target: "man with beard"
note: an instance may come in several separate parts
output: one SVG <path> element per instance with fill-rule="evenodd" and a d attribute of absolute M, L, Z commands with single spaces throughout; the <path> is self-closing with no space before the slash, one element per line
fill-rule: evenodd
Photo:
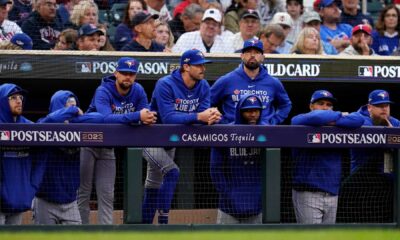
<path fill-rule="evenodd" d="M 147 109 L 148 105 L 146 93 L 141 85 L 135 82 L 139 64 L 137 60 L 127 57 L 122 57 L 118 62 L 114 75 L 110 76 L 104 77 L 101 84 L 97 89 L 87 112 L 98 112 L 105 116 L 104 121 L 110 123 L 121 123 L 152 124 L 156 122 L 156 113 Z M 93 148 L 83 147 L 80 156 L 81 161 L 80 170 L 80 185 L 78 193 L 78 203 L 82 221 L 83 224 L 88 224 L 90 211 L 89 202 L 94 178 L 97 193 L 98 205 L 98 224 L 112 224 L 114 191 L 115 176 L 116 172 L 115 156 L 113 148 Z"/>
<path fill-rule="evenodd" d="M 372 31 L 369 25 L 356 25 L 352 30 L 352 36 L 350 40 L 350 45 L 339 54 L 342 55 L 365 55 L 367 56 L 372 55 L 376 55 L 374 51 L 371 47 L 372 43 L 372 39 L 371 34 Z"/>
<path fill-rule="evenodd" d="M 205 64 L 209 62 L 200 50 L 192 49 L 184 52 L 181 57 L 180 64 L 180 68 L 173 71 L 171 75 L 166 76 L 157 81 L 152 97 L 151 104 L 151 109 L 158 112 L 160 123 L 165 124 L 206 124 L 210 125 L 218 122 L 221 118 L 220 112 L 215 108 L 210 108 L 210 90 L 209 85 L 204 78 L 206 68 Z M 147 162 L 147 172 L 142 213 L 143 223 L 152 223 L 157 209 L 158 213 L 158 224 L 167 224 L 168 220 L 169 212 L 175 188 L 179 178 L 179 167 L 174 163 L 175 148 L 145 148 L 143 155 Z"/>
<path fill-rule="evenodd" d="M 221 123 L 232 123 L 235 118 L 236 106 L 242 96 L 250 94 L 258 96 L 262 101 L 264 108 L 261 117 L 262 124 L 275 125 L 279 124 L 285 120 L 289 113 L 292 105 L 287 93 L 282 84 L 279 80 L 269 75 L 266 68 L 262 64 L 264 60 L 263 49 L 263 45 L 261 41 L 255 39 L 245 40 L 241 54 L 242 64 L 234 70 L 218 79 L 211 88 L 211 106 L 216 106 L 221 107 L 223 114 L 223 118 Z"/>

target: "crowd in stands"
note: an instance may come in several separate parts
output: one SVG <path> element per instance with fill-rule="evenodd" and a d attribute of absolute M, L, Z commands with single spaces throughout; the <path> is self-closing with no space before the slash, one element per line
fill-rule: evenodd
<path fill-rule="evenodd" d="M 315 0 L 312 9 L 305 8 L 303 0 L 130 0 L 114 0 L 110 1 L 90 0 L 0 0 L 0 49 L 14 49 L 7 46 L 14 35 L 21 34 L 19 38 L 32 39 L 32 50 L 77 50 L 159 52 L 172 52 L 181 53 L 189 49 L 195 48 L 208 53 L 233 53 L 239 51 L 244 41 L 254 38 L 263 41 L 265 53 L 286 54 L 297 53 L 335 55 L 339 54 L 354 55 L 398 55 L 400 25 L 399 20 L 400 11 L 395 2 L 382 2 L 381 10 L 376 15 L 364 14 L 361 10 L 360 0 Z M 322 46 L 322 52 L 318 50 L 305 51 L 297 44 L 306 44 L 311 41 L 318 49 Z M 91 34 L 87 33 L 88 23 L 93 28 L 100 29 L 102 33 L 95 31 Z M 84 41 L 91 42 L 91 46 L 79 47 Z M 313 27 L 316 31 L 302 30 L 306 27 Z M 352 36 L 360 31 L 362 36 Z"/>

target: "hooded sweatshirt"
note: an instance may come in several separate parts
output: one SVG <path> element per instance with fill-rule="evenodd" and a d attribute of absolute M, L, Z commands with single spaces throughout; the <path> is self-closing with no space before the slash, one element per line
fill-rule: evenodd
<path fill-rule="evenodd" d="M 197 120 L 197 113 L 204 111 L 210 107 L 210 87 L 206 80 L 197 81 L 192 89 L 186 87 L 179 69 L 175 69 L 172 74 L 164 77 L 157 81 L 152 97 L 151 104 L 151 110 L 158 112 L 160 123 L 171 124 L 181 124 L 202 123 Z"/>
<path fill-rule="evenodd" d="M 292 105 L 287 93 L 282 84 L 279 80 L 269 75 L 266 68 L 261 65 L 259 73 L 253 81 L 244 71 L 243 62 L 238 68 L 218 79 L 211 88 L 211 106 L 217 106 L 222 105 L 223 117 L 220 123 L 230 123 L 234 121 L 236 105 L 243 95 L 253 94 L 258 96 L 262 100 L 264 107 L 261 118 L 262 121 L 270 125 L 276 125 L 284 121 L 284 120 L 289 114 Z"/>
<path fill-rule="evenodd" d="M 340 149 L 331 149 L 319 148 L 315 149 L 309 148 L 303 148 L 301 149 L 292 149 L 292 155 L 294 160 L 293 181 L 293 189 L 300 191 L 320 191 L 329 193 L 333 195 L 338 195 L 341 177 L 341 169 L 342 153 Z M 357 128 L 362 126 L 364 120 L 356 113 L 352 113 L 348 115 L 344 116 L 341 112 L 329 110 L 313 110 L 313 111 L 303 114 L 298 115 L 292 118 L 292 125 L 325 126 L 330 125 L 330 123 L 335 122 L 335 125 L 339 127 L 350 128 Z"/>
<path fill-rule="evenodd" d="M 138 83 L 134 82 L 131 88 L 126 96 L 123 96 L 118 93 L 116 86 L 116 80 L 115 76 L 111 75 L 103 78 L 101 85 L 97 88 L 94 96 L 87 112 L 89 113 L 93 112 L 97 112 L 105 116 L 104 122 L 109 123 L 140 123 L 140 110 L 148 107 L 147 96 L 142 86 Z"/>
<path fill-rule="evenodd" d="M 31 204 L 34 196 L 42 180 L 46 162 L 44 157 L 39 155 L 37 151 L 33 148 L 27 147 L 14 147 L 0 146 L 0 199 L 1 207 L 0 211 L 4 213 L 16 213 L 23 212 L 31 208 Z M 13 84 L 5 84 L 0 85 L 0 106 L 9 106 L 8 97 L 13 93 L 21 91 L 21 88 Z M 14 122 L 14 120 L 9 107 L 2 107 L 0 114 L 0 123 L 12 123 L 31 124 L 31 121 L 22 116 L 18 116 Z M 7 133 L 2 132 L 2 135 Z"/>
<path fill-rule="evenodd" d="M 351 173 L 354 173 L 358 169 L 369 164 L 367 168 L 372 171 L 376 170 L 376 173 L 384 173 L 384 157 L 385 149 L 379 149 L 375 148 L 371 149 L 367 148 L 359 148 L 357 149 L 351 149 Z M 370 116 L 367 105 L 363 105 L 357 112 L 364 120 L 363 126 L 374 126 L 374 125 Z M 389 122 L 395 127 L 400 127 L 400 121 L 393 117 L 389 117 Z"/>
<path fill-rule="evenodd" d="M 262 203 L 261 194 L 262 186 L 261 177 L 261 148 L 211 148 L 210 172 L 211 178 L 219 194 L 219 199 L 218 208 L 222 211 L 236 218 L 246 218 L 261 213 L 261 207 Z M 244 100 L 255 95 L 249 95 L 243 97 L 239 102 L 236 111 L 235 124 L 247 124 L 241 114 L 241 110 Z M 261 99 L 257 98 L 261 107 L 262 105 Z M 259 118 L 257 125 L 261 125 L 262 123 Z"/>
<path fill-rule="evenodd" d="M 50 147 L 45 149 L 46 151 L 48 162 L 43 181 L 36 196 L 50 202 L 60 204 L 70 203 L 76 200 L 78 187 L 80 182 L 80 153 L 79 148 L 66 148 Z M 38 123 L 63 123 L 66 121 L 74 123 L 103 123 L 104 116 L 98 113 L 90 113 L 79 116 L 77 106 L 65 107 L 68 99 L 73 96 L 76 100 L 79 107 L 78 98 L 72 92 L 64 90 L 60 90 L 53 95 L 50 102 L 49 115 L 39 120 Z"/>

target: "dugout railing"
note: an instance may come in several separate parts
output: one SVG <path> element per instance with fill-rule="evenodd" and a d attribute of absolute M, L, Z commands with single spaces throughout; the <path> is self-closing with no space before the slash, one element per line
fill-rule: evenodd
<path fill-rule="evenodd" d="M 136 224 L 141 222 L 142 182 L 142 160 L 141 147 L 170 147 L 185 148 L 208 147 L 253 147 L 266 148 L 265 159 L 262 166 L 263 176 L 263 226 L 289 225 L 281 224 L 281 165 L 280 148 L 374 148 L 378 149 L 385 148 L 399 149 L 400 144 L 400 129 L 383 127 L 364 127 L 359 129 L 349 130 L 333 127 L 278 126 L 247 126 L 217 125 L 213 126 L 197 125 L 192 126 L 180 125 L 165 125 L 143 126 L 139 125 L 97 124 L 0 124 L 1 137 L 0 145 L 6 147 L 31 146 L 48 147 L 52 146 L 77 147 L 85 146 L 98 147 L 128 147 L 125 164 L 124 185 L 124 224 Z M 399 156 L 397 152 L 394 161 L 394 183 L 393 222 L 376 224 L 374 226 L 386 226 L 399 227 L 400 219 L 400 194 L 399 173 L 400 166 Z M 318 141 L 312 140 L 312 136 L 318 134 Z M 352 223 L 353 224 L 343 224 L 349 226 L 362 225 Z M 18 229 L 16 226 L 8 229 Z"/>

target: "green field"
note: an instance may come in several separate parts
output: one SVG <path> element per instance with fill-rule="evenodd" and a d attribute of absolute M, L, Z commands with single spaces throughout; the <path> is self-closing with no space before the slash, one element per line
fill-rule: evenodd
<path fill-rule="evenodd" d="M 246 230 L 240 231 L 200 231 L 158 232 L 98 232 L 28 232 L 14 233 L 0 232 L 0 239 L 9 240 L 76 240 L 82 239 L 89 240 L 151 240 L 155 239 L 170 240 L 203 240 L 207 239 L 224 240 L 264 240 L 268 239 L 279 240 L 310 240 L 314 239 L 329 240 L 354 240 L 358 239 L 367 240 L 400 240 L 400 230 L 353 230 L 349 229 L 345 230 L 322 230 L 276 230 L 250 231 Z"/>

